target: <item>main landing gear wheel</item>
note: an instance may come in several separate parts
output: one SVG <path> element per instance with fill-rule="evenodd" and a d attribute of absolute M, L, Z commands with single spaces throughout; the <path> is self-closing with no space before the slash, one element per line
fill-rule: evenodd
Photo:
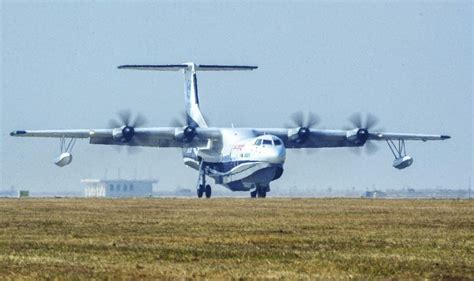
<path fill-rule="evenodd" d="M 199 174 L 198 181 L 199 185 L 197 187 L 197 192 L 198 198 L 202 198 L 204 194 L 206 198 L 210 198 L 212 193 L 211 186 L 208 184 L 206 184 L 206 168 L 203 161 L 200 162 L 199 170 Z"/>
<path fill-rule="evenodd" d="M 253 190 L 255 191 L 251 191 L 250 194 L 251 198 L 256 198 L 257 194 L 257 190 Z"/>
<path fill-rule="evenodd" d="M 204 188 L 202 188 L 202 185 L 199 185 L 199 188 L 197 190 L 197 194 L 198 198 L 202 198 L 204 192 Z"/>
<path fill-rule="evenodd" d="M 204 190 L 206 198 L 211 198 L 211 194 L 212 192 L 211 187 L 210 185 L 206 185 L 205 188 L 205 190 Z"/>
<path fill-rule="evenodd" d="M 262 198 L 266 198 L 267 188 L 266 186 L 257 186 L 255 190 L 250 192 L 251 199 L 252 198 L 257 198 L 255 197 Z"/>

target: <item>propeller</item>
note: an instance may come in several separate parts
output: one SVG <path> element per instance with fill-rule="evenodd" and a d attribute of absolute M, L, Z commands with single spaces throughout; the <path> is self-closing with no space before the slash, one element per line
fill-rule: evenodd
<path fill-rule="evenodd" d="M 352 124 L 352 126 L 358 129 L 354 143 L 361 146 L 356 147 L 358 148 L 364 146 L 367 154 L 371 155 L 375 153 L 379 148 L 368 138 L 372 129 L 378 124 L 379 120 L 375 115 L 369 113 L 364 117 L 362 113 L 358 112 L 353 114 L 349 118 L 349 120 Z M 356 154 L 360 154 L 360 150 L 357 149 L 352 151 L 356 153 Z M 352 128 L 344 128 L 347 130 L 352 130 Z"/>
<path fill-rule="evenodd" d="M 122 110 L 118 112 L 118 119 L 113 119 L 109 120 L 109 128 L 114 129 L 119 129 L 121 130 L 113 135 L 114 139 L 122 143 L 128 143 L 128 152 L 133 152 L 137 151 L 138 147 L 142 142 L 139 136 L 136 135 L 135 129 L 144 125 L 148 122 L 142 114 L 138 113 L 133 117 L 130 110 Z M 119 151 L 121 148 L 119 145 Z"/>
<path fill-rule="evenodd" d="M 320 118 L 316 114 L 312 112 L 308 112 L 306 116 L 302 111 L 297 111 L 291 115 L 291 119 L 292 123 L 291 125 L 286 125 L 286 127 L 291 129 L 296 127 L 294 133 L 289 136 L 289 140 L 299 145 L 306 143 L 310 141 L 309 137 L 311 133 L 311 129 L 320 123 Z M 314 150 L 305 150 L 309 153 L 314 152 Z M 294 150 L 297 151 L 299 150 Z"/>
<path fill-rule="evenodd" d="M 349 117 L 349 120 L 355 128 L 363 128 L 367 130 L 369 130 L 373 128 L 379 121 L 377 117 L 369 113 L 366 115 L 365 122 L 363 122 L 363 117 L 362 113 L 358 112 L 353 114 Z"/>
<path fill-rule="evenodd" d="M 188 116 L 187 114 L 183 112 L 182 114 L 182 118 L 181 119 L 177 118 L 174 118 L 169 124 L 173 127 L 179 127 L 183 128 L 183 131 L 175 136 L 176 139 L 183 142 L 188 143 L 192 142 L 194 138 L 196 135 L 196 127 L 197 127 Z"/>
<path fill-rule="evenodd" d="M 306 120 L 305 121 L 304 113 L 301 111 L 297 111 L 291 115 L 291 119 L 296 127 L 303 128 L 311 128 L 315 126 L 320 123 L 320 119 L 315 113 L 311 112 L 308 112 Z"/>

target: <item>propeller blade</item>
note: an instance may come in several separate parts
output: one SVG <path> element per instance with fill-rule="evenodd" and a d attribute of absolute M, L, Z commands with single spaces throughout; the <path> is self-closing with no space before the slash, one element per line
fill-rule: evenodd
<path fill-rule="evenodd" d="M 171 120 L 170 125 L 170 126 L 175 127 L 185 127 L 190 125 L 188 121 L 188 115 L 184 111 L 179 114 L 180 116 L 181 117 L 176 117 Z"/>
<path fill-rule="evenodd" d="M 132 122 L 132 127 L 141 127 L 147 123 L 147 120 L 141 113 L 137 113 L 137 114 L 133 123 Z"/>
<path fill-rule="evenodd" d="M 375 126 L 378 122 L 379 121 L 377 117 L 372 114 L 368 113 L 370 114 L 367 114 L 367 117 L 366 124 L 365 128 L 369 130 Z"/>
<path fill-rule="evenodd" d="M 123 125 L 121 124 L 117 121 L 118 120 L 112 119 L 110 120 L 109 120 L 108 124 L 108 128 L 112 129 L 117 128 L 119 128 Z"/>
<path fill-rule="evenodd" d="M 367 141 L 365 145 L 366 147 L 366 152 L 368 155 L 372 155 L 378 151 L 378 147 L 375 143 L 371 141 Z"/>
<path fill-rule="evenodd" d="M 128 126 L 130 125 L 131 111 L 129 110 L 120 110 L 118 114 L 120 118 L 120 120 L 124 125 Z"/>
<path fill-rule="evenodd" d="M 303 127 L 303 122 L 304 115 L 302 111 L 297 111 L 291 115 L 291 119 L 296 126 L 297 127 Z"/>
<path fill-rule="evenodd" d="M 307 122 L 306 127 L 311 128 L 318 124 L 320 122 L 320 118 L 314 113 L 313 112 L 309 112 L 308 114 L 308 118 Z"/>
<path fill-rule="evenodd" d="M 173 127 L 184 127 L 184 124 L 177 118 L 172 118 L 174 119 L 170 122 L 170 126 Z"/>
<path fill-rule="evenodd" d="M 349 118 L 350 123 L 351 122 L 354 127 L 358 128 L 362 128 L 362 114 L 360 112 L 352 114 Z"/>
<path fill-rule="evenodd" d="M 348 126 L 344 126 L 342 129 L 346 131 L 348 131 L 354 129 L 353 127 Z"/>

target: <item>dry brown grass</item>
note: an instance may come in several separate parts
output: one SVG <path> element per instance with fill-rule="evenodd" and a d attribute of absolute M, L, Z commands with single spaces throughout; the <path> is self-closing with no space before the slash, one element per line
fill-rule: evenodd
<path fill-rule="evenodd" d="M 351 199 L 270 199 L 121 199 L 0 199 L 0 275 L 5 278 L 104 279 L 208 278 L 212 279 L 253 278 L 311 279 L 421 278 L 474 279 L 474 201 L 446 200 L 373 200 Z"/>

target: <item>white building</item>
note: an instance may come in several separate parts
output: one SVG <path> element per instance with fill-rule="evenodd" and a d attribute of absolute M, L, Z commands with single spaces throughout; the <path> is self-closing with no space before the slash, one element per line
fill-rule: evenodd
<path fill-rule="evenodd" d="M 125 180 L 121 179 L 113 180 L 89 179 L 84 179 L 80 181 L 85 184 L 85 197 L 148 197 L 152 195 L 153 191 L 153 184 L 158 182 L 155 180 Z"/>

